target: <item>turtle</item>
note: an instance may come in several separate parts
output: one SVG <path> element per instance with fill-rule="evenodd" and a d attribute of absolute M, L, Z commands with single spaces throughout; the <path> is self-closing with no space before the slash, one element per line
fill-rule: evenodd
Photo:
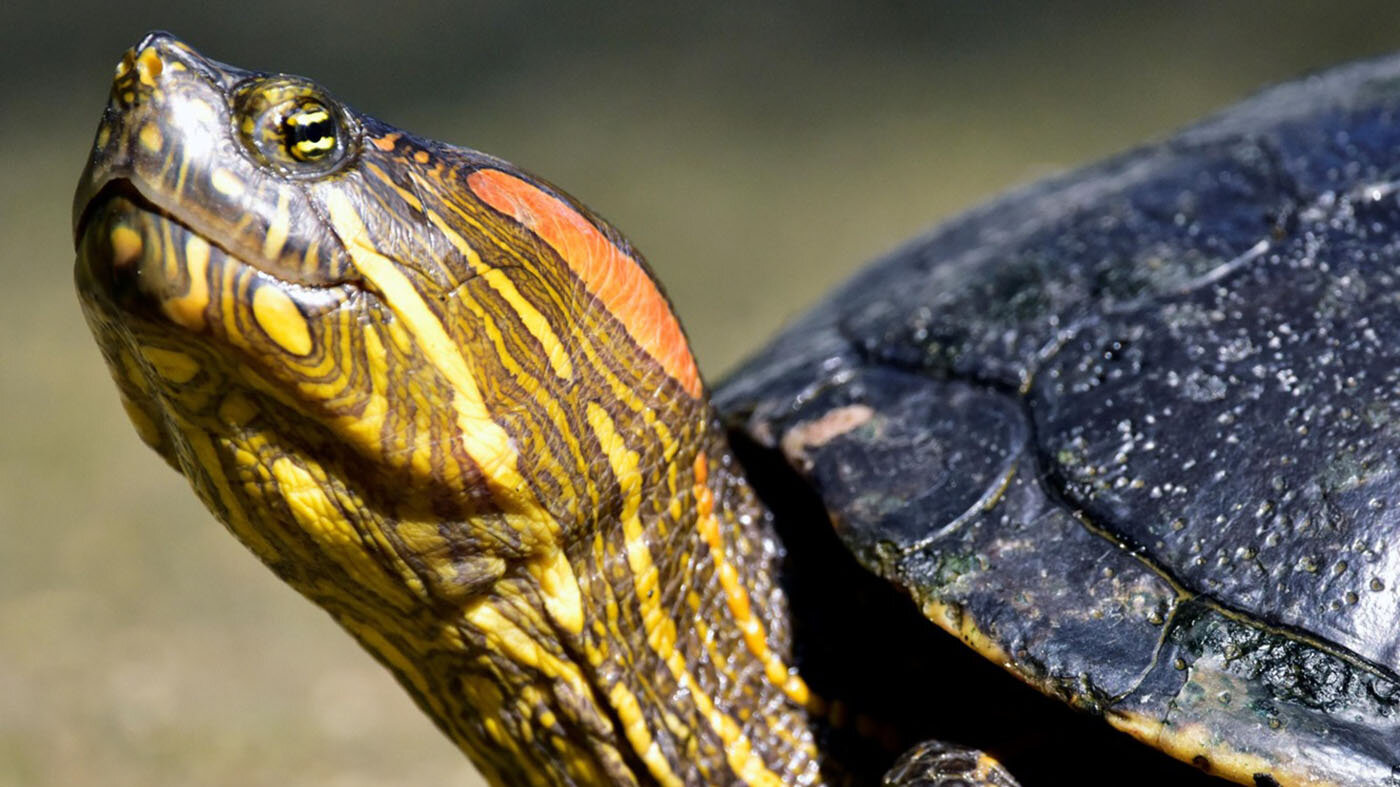
<path fill-rule="evenodd" d="M 500 159 L 410 134 L 350 108 L 309 79 L 218 64 L 167 33 L 150 33 L 122 57 L 74 202 L 75 279 L 82 307 L 137 434 L 182 474 L 214 515 L 279 577 L 326 611 L 378 660 L 493 784 L 1016 784 L 1002 761 L 1029 783 L 1185 783 L 1196 776 L 1252 784 L 1400 785 L 1400 481 L 1400 55 L 1350 65 L 1268 90 L 1166 139 L 1012 192 L 946 223 L 865 268 L 714 387 L 702 379 L 677 316 L 641 254 L 615 228 L 561 189 Z M 1025 750 L 1049 753 L 1048 771 L 1019 767 Z"/>

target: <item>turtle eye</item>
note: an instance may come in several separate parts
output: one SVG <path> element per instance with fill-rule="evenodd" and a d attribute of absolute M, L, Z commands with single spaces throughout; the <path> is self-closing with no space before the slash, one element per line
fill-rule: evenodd
<path fill-rule="evenodd" d="M 299 161 L 314 161 L 322 159 L 334 152 L 336 145 L 336 131 L 334 118 L 326 107 L 317 102 L 310 101 L 293 109 L 282 121 L 286 150 L 291 157 Z"/>
<path fill-rule="evenodd" d="M 261 164 L 289 177 L 320 177 L 336 171 L 352 157 L 356 135 L 352 133 L 354 119 L 314 85 L 296 77 L 276 76 L 255 80 L 240 87 L 235 98 L 235 123 L 246 147 Z"/>

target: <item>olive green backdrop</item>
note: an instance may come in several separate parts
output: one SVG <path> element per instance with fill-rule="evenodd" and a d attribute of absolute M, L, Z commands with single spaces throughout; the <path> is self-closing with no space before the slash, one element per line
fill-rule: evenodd
<path fill-rule="evenodd" d="M 70 196 L 117 58 L 149 27 L 170 29 L 213 57 L 249 67 L 309 74 L 354 105 L 406 128 L 504 156 L 564 186 L 624 229 L 647 254 L 675 300 L 711 380 L 855 267 L 936 221 L 1016 183 L 1099 157 L 1169 130 L 1257 88 L 1328 64 L 1400 48 L 1400 3 L 1175 3 L 1164 9 L 1125 9 L 1115 2 L 1051 9 L 1028 3 L 786 2 L 697 10 L 590 3 L 311 2 L 238 0 L 220 4 L 8 0 L 0 13 L 0 493 L 0 785 L 348 785 L 473 783 L 472 771 L 381 671 L 324 616 L 273 579 L 199 507 L 181 479 L 139 444 L 122 413 L 71 292 Z"/>

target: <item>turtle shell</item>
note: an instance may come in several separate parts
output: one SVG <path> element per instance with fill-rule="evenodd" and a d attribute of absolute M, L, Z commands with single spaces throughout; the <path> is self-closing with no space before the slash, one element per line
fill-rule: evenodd
<path fill-rule="evenodd" d="M 871 266 L 794 324 L 719 387 L 716 402 L 736 428 L 784 455 L 821 498 L 844 545 L 871 571 L 908 590 L 927 617 L 1025 680 L 1180 758 L 1244 783 L 1396 784 L 1400 767 L 1400 287 L 1400 56 L 1341 68 L 1273 89 L 1161 142 L 1023 189 L 948 223 Z"/>

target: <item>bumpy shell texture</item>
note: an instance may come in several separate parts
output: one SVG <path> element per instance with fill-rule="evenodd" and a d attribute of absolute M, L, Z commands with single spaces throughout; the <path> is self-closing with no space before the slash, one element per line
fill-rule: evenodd
<path fill-rule="evenodd" d="M 870 569 L 910 591 L 927 616 L 1046 692 L 1105 715 L 1115 726 L 1222 775 L 1266 784 L 1311 778 L 1342 783 L 1387 783 L 1400 759 L 1400 543 L 1400 56 L 1339 69 L 1273 89 L 1164 141 L 1019 191 L 958 218 L 873 265 L 796 323 L 720 387 L 718 402 L 738 431 L 782 452 L 819 494 L 846 546 Z"/>

